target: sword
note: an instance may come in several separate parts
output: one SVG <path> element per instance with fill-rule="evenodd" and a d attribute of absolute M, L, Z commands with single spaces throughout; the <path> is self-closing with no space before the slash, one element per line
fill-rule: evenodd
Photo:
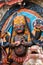
<path fill-rule="evenodd" d="M 17 11 L 16 14 L 15 12 L 11 19 L 8 23 L 4 31 L 4 32 L 8 32 L 9 29 L 14 19 L 17 15 Z"/>

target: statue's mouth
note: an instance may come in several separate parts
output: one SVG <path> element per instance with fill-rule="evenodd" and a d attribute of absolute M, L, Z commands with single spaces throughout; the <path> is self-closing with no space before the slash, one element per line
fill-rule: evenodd
<path fill-rule="evenodd" d="M 32 51 L 31 54 L 38 54 L 38 52 L 36 51 Z"/>

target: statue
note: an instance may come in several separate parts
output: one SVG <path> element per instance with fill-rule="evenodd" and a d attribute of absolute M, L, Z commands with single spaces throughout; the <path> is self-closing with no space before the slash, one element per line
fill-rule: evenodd
<path fill-rule="evenodd" d="M 22 64 L 23 63 L 25 58 L 26 58 L 27 54 L 28 46 L 31 46 L 32 44 L 30 37 L 30 34 L 26 25 L 26 21 L 24 16 L 20 15 L 20 16 L 15 17 L 13 21 L 13 25 L 12 36 L 11 43 L 13 47 L 14 50 L 11 51 L 10 58 L 14 60 L 12 61 L 18 62 L 16 63 L 21 63 Z M 11 34 L 11 27 L 10 27 L 8 32 L 7 32 L 10 36 Z M 30 20 L 29 21 L 30 23 Z"/>
<path fill-rule="evenodd" d="M 43 52 L 42 48 L 36 45 L 35 45 L 31 47 L 30 47 L 28 51 L 28 55 L 23 64 L 24 65 L 43 65 L 43 53 L 41 52 Z"/>

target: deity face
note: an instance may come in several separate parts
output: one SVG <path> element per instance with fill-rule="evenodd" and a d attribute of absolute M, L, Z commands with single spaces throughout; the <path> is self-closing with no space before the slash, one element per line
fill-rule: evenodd
<path fill-rule="evenodd" d="M 14 20 L 14 28 L 16 33 L 22 33 L 25 29 L 25 20 L 24 16 L 17 16 Z"/>
<path fill-rule="evenodd" d="M 42 32 L 43 30 L 43 20 L 39 19 L 36 19 L 34 23 L 33 24 L 34 27 L 39 28 Z"/>
<path fill-rule="evenodd" d="M 26 27 L 22 24 L 18 25 L 15 26 L 15 31 L 18 33 L 22 33 L 24 31 L 24 27 Z"/>
<path fill-rule="evenodd" d="M 38 46 L 33 46 L 31 47 L 30 47 L 28 51 L 28 55 L 23 64 L 24 65 L 43 65 L 43 59 L 41 59 L 41 56 L 43 56 L 43 54 L 41 54 L 41 48 Z"/>

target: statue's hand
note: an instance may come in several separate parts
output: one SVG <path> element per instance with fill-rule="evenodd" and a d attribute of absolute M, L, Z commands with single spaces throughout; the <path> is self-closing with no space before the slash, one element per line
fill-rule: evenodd
<path fill-rule="evenodd" d="M 14 45 L 16 46 L 20 45 L 20 41 L 15 41 Z"/>

